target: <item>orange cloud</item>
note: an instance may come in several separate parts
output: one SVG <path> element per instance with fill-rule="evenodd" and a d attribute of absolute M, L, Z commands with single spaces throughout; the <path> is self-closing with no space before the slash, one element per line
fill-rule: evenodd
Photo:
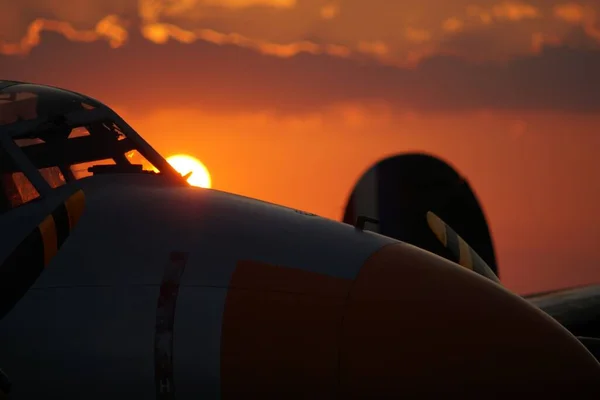
<path fill-rule="evenodd" d="M 176 1 L 162 0 L 138 0 L 138 8 L 140 17 L 145 21 L 152 22 L 158 21 L 161 16 L 176 16 L 181 15 L 202 6 L 207 6 L 220 7 L 235 10 L 239 10 L 252 7 L 267 7 L 281 9 L 288 9 L 296 6 L 296 0 L 204 0 L 200 1 L 196 0 L 180 0 Z"/>
<path fill-rule="evenodd" d="M 262 54 L 288 58 L 300 53 L 325 54 L 340 57 L 348 57 L 352 52 L 348 47 L 334 44 L 319 44 L 308 41 L 303 41 L 281 44 L 252 39 L 236 33 L 225 34 L 209 29 L 203 29 L 192 31 L 183 29 L 174 24 L 160 23 L 145 23 L 140 29 L 145 38 L 157 44 L 163 44 L 172 39 L 188 44 L 200 40 L 221 45 L 231 44 L 255 50 Z M 122 46 L 127 40 L 129 36 L 125 22 L 115 15 L 109 15 L 100 20 L 93 29 L 85 30 L 77 30 L 68 22 L 44 19 L 36 19 L 30 24 L 24 37 L 18 43 L 4 43 L 0 41 L 0 54 L 12 55 L 27 54 L 34 47 L 40 44 L 40 36 L 43 31 L 55 32 L 72 41 L 79 42 L 92 42 L 104 39 L 114 48 Z M 141 15 L 150 20 L 155 19 L 161 10 L 159 2 L 143 1 L 140 10 Z M 365 47 L 361 47 L 359 51 L 372 54 L 386 53 L 381 44 L 370 47 L 371 51 L 365 51 Z"/>
<path fill-rule="evenodd" d="M 385 0 L 370 0 L 369 5 L 363 0 L 344 0 L 343 15 L 338 0 L 315 0 L 307 2 L 291 0 L 82 0 L 76 5 L 65 0 L 22 0 L 10 3 L 0 16 L 0 52 L 7 54 L 24 54 L 39 43 L 40 32 L 45 30 L 58 32 L 73 40 L 87 41 L 106 40 L 114 47 L 120 47 L 134 31 L 140 30 L 146 38 L 154 43 L 165 43 L 172 39 L 188 44 L 199 40 L 252 49 L 262 54 L 288 58 L 300 54 L 326 54 L 340 57 L 369 56 L 383 63 L 399 66 L 413 65 L 427 56 L 449 53 L 484 60 L 507 60 L 531 51 L 538 51 L 542 45 L 557 42 L 547 38 L 554 36 L 564 43 L 572 29 L 569 24 L 582 26 L 586 35 L 600 42 L 600 31 L 595 20 L 596 5 L 583 7 L 575 3 L 558 4 L 554 1 L 546 2 L 503 1 L 492 3 L 481 0 L 405 0 L 402 4 Z M 33 21 L 26 20 L 26 6 L 44 17 Z M 508 21 L 519 25 L 517 29 L 495 21 Z M 24 34 L 16 35 L 17 30 L 23 30 Z M 123 21 L 129 21 L 127 28 Z"/>
<path fill-rule="evenodd" d="M 281 113 L 302 113 L 346 101 L 377 100 L 388 104 L 398 111 L 411 109 L 431 113 L 447 112 L 456 113 L 489 107 L 506 109 L 567 110 L 585 113 L 599 113 L 600 98 L 596 95 L 600 77 L 593 74 L 572 74 L 562 72 L 584 69 L 589 71 L 600 70 L 600 53 L 590 48 L 546 47 L 536 55 L 524 55 L 515 60 L 508 60 L 499 67 L 496 62 L 485 61 L 471 62 L 459 55 L 431 53 L 411 67 L 391 66 L 388 62 L 389 52 L 395 50 L 376 42 L 356 43 L 380 62 L 365 62 L 364 57 L 332 57 L 330 53 L 315 53 L 314 43 L 309 43 L 302 57 L 289 57 L 297 48 L 266 47 L 258 49 L 243 47 L 253 46 L 255 42 L 244 43 L 244 38 L 206 31 L 202 32 L 177 32 L 188 45 L 173 43 L 158 45 L 133 32 L 124 48 L 115 50 L 101 43 L 76 43 L 54 33 L 43 35 L 45 50 L 32 52 L 27 58 L 0 56 L 3 74 L 17 80 L 33 80 L 72 88 L 109 102 L 135 105 L 139 98 L 161 95 L 169 104 L 208 110 L 276 110 Z M 530 52 L 535 39 L 538 47 L 554 39 L 545 32 L 535 38 L 529 38 L 528 45 Z M 158 76 L 166 77 L 163 82 L 149 86 L 146 79 Z M 104 88 L 92 84 L 97 80 L 111 82 L 111 87 Z M 143 107 L 137 112 L 153 112 L 149 107 Z M 273 54 L 278 57 L 265 57 L 261 51 Z M 128 92 L 114 89 L 115 87 L 128 87 Z M 45 69 L 32 71 L 38 65 L 44 65 Z M 202 33 L 204 39 L 192 41 Z"/>
<path fill-rule="evenodd" d="M 567 22 L 575 24 L 583 22 L 586 14 L 584 9 L 580 4 L 573 3 L 566 4 L 555 6 L 554 11 L 555 16 Z"/>
<path fill-rule="evenodd" d="M 239 9 L 258 6 L 278 8 L 293 8 L 296 4 L 296 0 L 203 0 L 203 4 L 214 6 L 218 6 L 235 9 Z M 195 4 L 197 2 L 194 0 L 186 0 L 185 3 Z"/>
<path fill-rule="evenodd" d="M 496 18 L 501 19 L 505 19 L 513 21 L 519 21 L 525 19 L 532 19 L 540 17 L 540 12 L 536 7 L 529 5 L 525 3 L 517 2 L 504 2 L 499 4 L 492 7 L 492 13 Z"/>
<path fill-rule="evenodd" d="M 431 39 L 432 35 L 430 32 L 424 29 L 420 29 L 409 27 L 405 29 L 405 37 L 410 41 L 416 43 L 423 43 L 428 41 Z"/>
<path fill-rule="evenodd" d="M 0 43 L 0 53 L 5 54 L 27 54 L 31 49 L 39 44 L 40 40 L 40 33 L 43 31 L 50 31 L 59 33 L 70 40 L 78 42 L 92 42 L 101 39 L 107 40 L 112 48 L 120 47 L 127 39 L 128 33 L 119 17 L 114 15 L 109 15 L 98 22 L 93 30 L 77 30 L 70 24 L 66 22 L 42 19 L 37 19 L 30 24 L 26 34 L 20 42 L 12 44 Z"/>
<path fill-rule="evenodd" d="M 484 24 L 488 24 L 492 23 L 493 19 L 501 20 L 518 21 L 529 19 L 539 18 L 541 15 L 540 11 L 535 7 L 526 3 L 506 1 L 495 5 L 490 9 L 475 5 L 469 5 L 466 10 L 468 16 L 479 19 Z"/>
<path fill-rule="evenodd" d="M 452 17 L 445 20 L 442 25 L 443 30 L 447 32 L 457 32 L 461 30 L 463 26 L 464 25 L 462 21 L 455 17 Z"/>
<path fill-rule="evenodd" d="M 330 4 L 323 6 L 320 11 L 320 14 L 323 19 L 327 19 L 327 20 L 335 18 L 339 13 L 340 10 L 338 5 L 333 4 Z"/>
<path fill-rule="evenodd" d="M 300 53 L 321 54 L 327 54 L 342 57 L 346 57 L 352 53 L 347 47 L 336 45 L 321 45 L 308 41 L 304 41 L 285 44 L 279 44 L 256 40 L 248 38 L 236 33 L 226 34 L 207 29 L 202 29 L 195 32 L 185 30 L 171 24 L 155 23 L 142 26 L 142 34 L 149 40 L 158 44 L 164 44 L 171 38 L 184 43 L 190 43 L 199 40 L 221 45 L 231 44 L 255 50 L 263 54 L 287 58 L 294 56 Z"/>
<path fill-rule="evenodd" d="M 384 56 L 389 53 L 389 49 L 387 45 L 381 41 L 360 41 L 358 45 L 358 50 L 363 53 L 368 54 L 379 56 Z"/>
<path fill-rule="evenodd" d="M 138 3 L 138 12 L 140 17 L 143 21 L 147 21 L 151 22 L 156 21 L 165 10 L 166 8 L 165 4 L 160 0 L 139 0 Z"/>
<path fill-rule="evenodd" d="M 486 24 L 490 24 L 492 21 L 492 17 L 490 13 L 482 7 L 474 5 L 471 5 L 467 7 L 466 12 L 468 16 L 479 19 L 481 23 Z"/>
<path fill-rule="evenodd" d="M 566 3 L 568 4 L 559 5 L 554 8 L 554 15 L 559 19 L 571 24 L 582 26 L 587 35 L 599 41 L 600 41 L 600 29 L 597 25 L 597 19 L 595 10 L 589 7 L 584 7 L 576 3 Z"/>

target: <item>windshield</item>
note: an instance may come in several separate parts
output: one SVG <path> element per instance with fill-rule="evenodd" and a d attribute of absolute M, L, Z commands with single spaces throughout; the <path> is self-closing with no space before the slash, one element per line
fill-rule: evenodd
<path fill-rule="evenodd" d="M 13 137 L 14 142 L 20 147 L 27 157 L 40 172 L 50 186 L 55 187 L 69 181 L 85 178 L 96 174 L 107 173 L 140 173 L 155 174 L 159 170 L 142 156 L 133 141 L 127 137 L 115 123 L 103 122 L 95 122 L 87 125 L 71 127 L 63 124 L 53 124 L 22 136 Z"/>
<path fill-rule="evenodd" d="M 16 123 L 22 121 L 27 121 L 40 120 L 46 118 L 57 118 L 66 114 L 84 109 L 91 110 L 100 104 L 84 96 L 71 92 L 57 88 L 45 86 L 15 82 L 0 81 L 0 127 Z"/>
<path fill-rule="evenodd" d="M 151 147 L 111 110 L 94 100 L 78 94 L 60 89 L 36 85 L 16 83 L 0 87 L 0 139 L 6 151 L 6 157 L 0 157 L 0 174 L 14 177 L 23 173 L 23 162 L 14 162 L 21 156 L 19 149 L 24 153 L 26 165 L 31 163 L 50 187 L 55 188 L 68 182 L 104 173 L 130 173 L 157 174 L 165 168 L 166 162 Z M 148 158 L 153 159 L 155 163 L 150 162 Z"/>

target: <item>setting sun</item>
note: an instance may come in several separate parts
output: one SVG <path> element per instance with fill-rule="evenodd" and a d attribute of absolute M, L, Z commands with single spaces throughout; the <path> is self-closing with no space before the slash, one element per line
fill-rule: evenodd
<path fill-rule="evenodd" d="M 179 154 L 168 157 L 167 160 L 173 167 L 178 172 L 184 176 L 191 173 L 187 180 L 190 185 L 205 188 L 211 188 L 211 177 L 209 172 L 205 165 L 197 159 L 191 156 L 182 154 Z"/>

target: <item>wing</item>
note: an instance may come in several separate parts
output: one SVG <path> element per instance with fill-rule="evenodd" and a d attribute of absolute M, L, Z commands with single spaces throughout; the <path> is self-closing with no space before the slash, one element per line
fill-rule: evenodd
<path fill-rule="evenodd" d="M 580 336 L 595 337 L 600 337 L 600 285 L 591 285 L 589 286 L 579 287 L 545 293 L 523 296 L 529 301 L 553 317 L 573 333 Z"/>

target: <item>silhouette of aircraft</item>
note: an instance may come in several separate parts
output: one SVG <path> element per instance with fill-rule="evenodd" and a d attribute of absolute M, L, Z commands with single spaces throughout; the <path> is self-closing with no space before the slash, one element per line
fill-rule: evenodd
<path fill-rule="evenodd" d="M 56 396 L 63 399 L 130 398 L 182 399 L 191 398 L 434 398 L 451 393 L 466 398 L 497 398 L 515 395 L 599 398 L 600 366 L 598 359 L 598 287 L 589 287 L 522 298 L 502 287 L 488 226 L 478 202 L 465 179 L 443 161 L 425 154 L 406 154 L 383 160 L 365 173 L 351 193 L 342 222 L 225 192 L 192 187 L 142 137 L 110 108 L 87 96 L 54 87 L 0 80 L 0 369 L 0 393 L 14 400 Z"/>

